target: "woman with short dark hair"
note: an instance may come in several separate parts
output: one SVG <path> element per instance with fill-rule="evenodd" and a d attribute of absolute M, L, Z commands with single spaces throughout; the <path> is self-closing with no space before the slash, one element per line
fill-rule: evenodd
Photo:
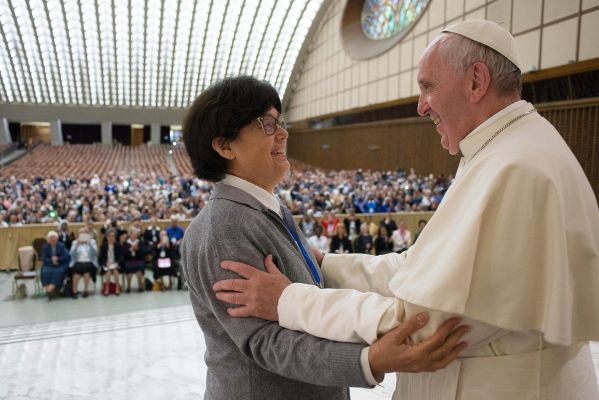
<path fill-rule="evenodd" d="M 360 364 L 361 345 L 333 342 L 281 328 L 278 323 L 254 318 L 234 319 L 227 313 L 228 305 L 217 300 L 211 285 L 225 278 L 234 278 L 234 274 L 220 267 L 221 261 L 233 259 L 255 265 L 264 265 L 264 256 L 271 255 L 291 281 L 320 285 L 321 277 L 319 269 L 306 241 L 287 208 L 278 201 L 273 190 L 291 168 L 286 155 L 288 133 L 284 126 L 280 100 L 276 91 L 270 84 L 251 77 L 236 77 L 218 82 L 202 93 L 189 109 L 183 128 L 184 143 L 197 177 L 216 182 L 209 202 L 187 228 L 181 249 L 183 272 L 188 283 L 193 309 L 205 336 L 207 349 L 205 359 L 207 366 L 206 399 L 338 399 L 348 399 L 347 386 L 368 386 Z"/>
<path fill-rule="evenodd" d="M 183 128 L 183 139 L 195 173 L 199 178 L 215 182 L 222 180 L 229 169 L 228 163 L 232 159 L 233 155 L 217 148 L 219 143 L 234 142 L 240 134 L 242 129 L 250 124 L 256 127 L 264 126 L 265 121 L 270 128 L 284 123 L 273 116 L 280 116 L 282 106 L 276 90 L 266 82 L 259 81 L 251 77 L 246 76 L 236 78 L 225 79 L 207 89 L 195 100 L 187 114 Z M 274 109 L 267 121 L 262 119 L 270 109 Z M 287 170 L 289 166 L 287 161 Z"/>

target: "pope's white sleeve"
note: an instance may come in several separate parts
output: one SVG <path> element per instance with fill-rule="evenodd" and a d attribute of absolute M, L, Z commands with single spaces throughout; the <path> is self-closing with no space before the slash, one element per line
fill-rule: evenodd
<path fill-rule="evenodd" d="M 403 321 L 404 317 L 403 301 L 392 297 L 387 297 L 374 293 L 364 293 L 349 289 L 321 289 L 314 285 L 295 283 L 288 286 L 283 292 L 278 303 L 279 324 L 284 327 L 293 330 L 306 332 L 312 335 L 338 341 L 372 344 L 380 335 L 397 326 Z"/>
<path fill-rule="evenodd" d="M 341 288 L 354 289 L 363 292 L 375 292 L 388 297 L 395 297 L 389 289 L 388 285 L 391 279 L 406 260 L 406 252 L 400 254 L 392 253 L 380 256 L 376 256 L 361 254 L 353 254 L 341 255 L 335 254 L 328 254 L 324 256 L 321 267 L 324 278 L 324 285 L 328 288 Z"/>
<path fill-rule="evenodd" d="M 393 297 L 385 297 L 375 293 L 364 293 L 349 289 L 321 289 L 314 285 L 295 283 L 290 285 L 283 291 L 278 304 L 279 324 L 285 328 L 308 333 L 315 336 L 337 341 L 372 344 L 378 338 L 397 326 L 407 318 L 421 312 L 426 312 L 429 316 L 429 322 L 411 336 L 412 342 L 417 343 L 431 336 L 447 319 L 456 315 L 415 305 Z M 463 355 L 467 356 L 471 352 L 492 344 L 493 352 L 507 354 L 530 347 L 530 335 L 521 335 L 474 320 L 463 317 L 461 323 L 471 326 L 471 331 L 461 339 L 469 344 Z"/>

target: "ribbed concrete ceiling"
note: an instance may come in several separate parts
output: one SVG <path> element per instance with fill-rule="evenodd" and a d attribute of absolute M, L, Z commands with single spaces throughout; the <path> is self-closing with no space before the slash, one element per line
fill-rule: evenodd
<path fill-rule="evenodd" d="M 155 107 L 179 108 L 188 106 L 199 93 L 213 82 L 226 76 L 248 74 L 270 81 L 283 97 L 301 47 L 323 0 L 196 0 L 167 1 L 163 0 L 0 0 L 0 103 Z"/>

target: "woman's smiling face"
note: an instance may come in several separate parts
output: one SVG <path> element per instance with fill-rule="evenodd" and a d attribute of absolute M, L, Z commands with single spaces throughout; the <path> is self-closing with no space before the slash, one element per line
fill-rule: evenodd
<path fill-rule="evenodd" d="M 228 144 L 234 156 L 229 163 L 228 173 L 247 180 L 272 193 L 274 188 L 282 179 L 289 170 L 290 166 L 286 151 L 288 132 L 277 124 L 275 134 L 267 135 L 258 121 L 254 120 L 239 130 L 239 135 Z M 280 114 L 275 107 L 271 107 L 265 114 L 278 119 Z"/>

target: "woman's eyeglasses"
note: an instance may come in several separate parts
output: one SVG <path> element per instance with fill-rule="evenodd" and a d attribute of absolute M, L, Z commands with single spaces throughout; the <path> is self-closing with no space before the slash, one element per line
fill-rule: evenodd
<path fill-rule="evenodd" d="M 267 114 L 263 116 L 256 119 L 260 124 L 265 134 L 270 136 L 274 134 L 277 130 L 277 126 L 281 127 L 282 129 L 286 129 L 286 125 L 285 120 L 283 114 L 280 114 L 278 118 L 274 118 L 273 116 Z"/>

